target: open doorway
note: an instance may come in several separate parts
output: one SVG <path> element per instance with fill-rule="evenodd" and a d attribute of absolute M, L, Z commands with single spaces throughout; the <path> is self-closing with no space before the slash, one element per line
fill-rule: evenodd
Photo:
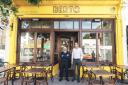
<path fill-rule="evenodd" d="M 57 53 L 59 62 L 60 62 L 60 54 L 62 51 L 62 47 L 65 46 L 66 46 L 69 52 L 71 53 L 74 46 L 75 41 L 76 42 L 78 42 L 79 38 L 78 40 L 78 32 L 55 32 L 55 50 L 54 51 L 56 55 Z M 70 57 L 69 65 L 71 68 L 71 59 Z"/>

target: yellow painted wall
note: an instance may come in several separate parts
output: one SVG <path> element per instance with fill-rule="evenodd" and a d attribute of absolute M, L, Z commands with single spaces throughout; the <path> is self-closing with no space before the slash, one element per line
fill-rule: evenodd
<path fill-rule="evenodd" d="M 13 23 L 13 31 L 10 30 L 10 46 L 9 51 L 10 49 L 9 58 L 9 63 L 14 64 L 16 63 L 16 56 L 17 32 L 17 27 L 18 21 L 17 23 L 17 18 L 113 18 L 115 19 L 116 37 L 116 50 L 117 64 L 123 64 L 124 61 L 123 56 L 123 43 L 122 32 L 123 34 L 122 25 L 122 20 L 120 14 L 121 16 L 121 8 L 120 3 L 121 5 L 121 0 L 90 0 L 92 1 L 88 0 L 84 1 L 85 0 L 72 1 L 74 0 L 60 1 L 62 0 L 56 1 L 58 0 L 50 1 L 45 1 L 39 6 L 32 6 L 28 4 L 26 4 L 24 0 L 14 0 L 15 5 L 19 8 L 18 9 L 17 17 L 11 16 L 10 18 L 11 23 Z M 65 6 L 79 6 L 80 8 L 78 13 L 70 12 L 72 13 L 53 13 L 53 6 L 62 6 L 60 5 Z M 58 66 L 56 66 L 54 72 L 57 72 Z"/>
<path fill-rule="evenodd" d="M 13 15 L 11 15 L 10 18 L 10 35 L 9 33 L 10 37 L 9 35 L 10 39 L 10 44 L 9 53 L 9 57 L 8 60 L 9 58 L 8 62 L 11 64 L 15 64 L 16 62 L 16 51 L 17 37 L 17 28 L 18 22 L 17 21 L 17 17 Z"/>

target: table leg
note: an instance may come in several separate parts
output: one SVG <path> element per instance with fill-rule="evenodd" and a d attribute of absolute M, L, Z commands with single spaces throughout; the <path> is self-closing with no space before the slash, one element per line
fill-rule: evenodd
<path fill-rule="evenodd" d="M 124 80 L 124 77 L 123 70 L 122 68 L 121 75 L 121 82 L 125 81 Z"/>
<path fill-rule="evenodd" d="M 14 85 L 15 78 L 16 72 L 15 74 L 16 67 L 14 67 L 13 70 L 12 81 L 12 85 Z"/>
<path fill-rule="evenodd" d="M 101 85 L 104 85 L 103 79 L 101 75 L 100 77 L 100 81 Z"/>
<path fill-rule="evenodd" d="M 36 74 L 35 72 L 34 81 L 34 85 L 36 85 Z"/>

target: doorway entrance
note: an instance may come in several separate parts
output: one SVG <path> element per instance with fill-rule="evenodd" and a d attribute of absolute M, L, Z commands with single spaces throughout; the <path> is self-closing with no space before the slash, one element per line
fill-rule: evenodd
<path fill-rule="evenodd" d="M 74 46 L 74 43 L 79 41 L 78 36 L 78 32 L 55 32 L 55 50 L 54 50 L 57 55 L 58 53 L 58 59 L 60 64 L 60 55 L 62 51 L 62 47 L 65 46 L 66 46 L 69 52 L 71 53 Z M 70 58 L 69 65 L 71 68 L 71 60 Z"/>

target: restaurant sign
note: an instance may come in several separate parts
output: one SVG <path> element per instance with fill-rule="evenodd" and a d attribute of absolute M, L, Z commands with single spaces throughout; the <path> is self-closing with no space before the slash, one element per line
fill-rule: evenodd
<path fill-rule="evenodd" d="M 53 13 L 80 13 L 80 7 L 76 5 L 69 5 L 71 6 L 67 5 L 63 6 L 65 5 L 56 5 L 54 6 L 53 7 Z"/>

